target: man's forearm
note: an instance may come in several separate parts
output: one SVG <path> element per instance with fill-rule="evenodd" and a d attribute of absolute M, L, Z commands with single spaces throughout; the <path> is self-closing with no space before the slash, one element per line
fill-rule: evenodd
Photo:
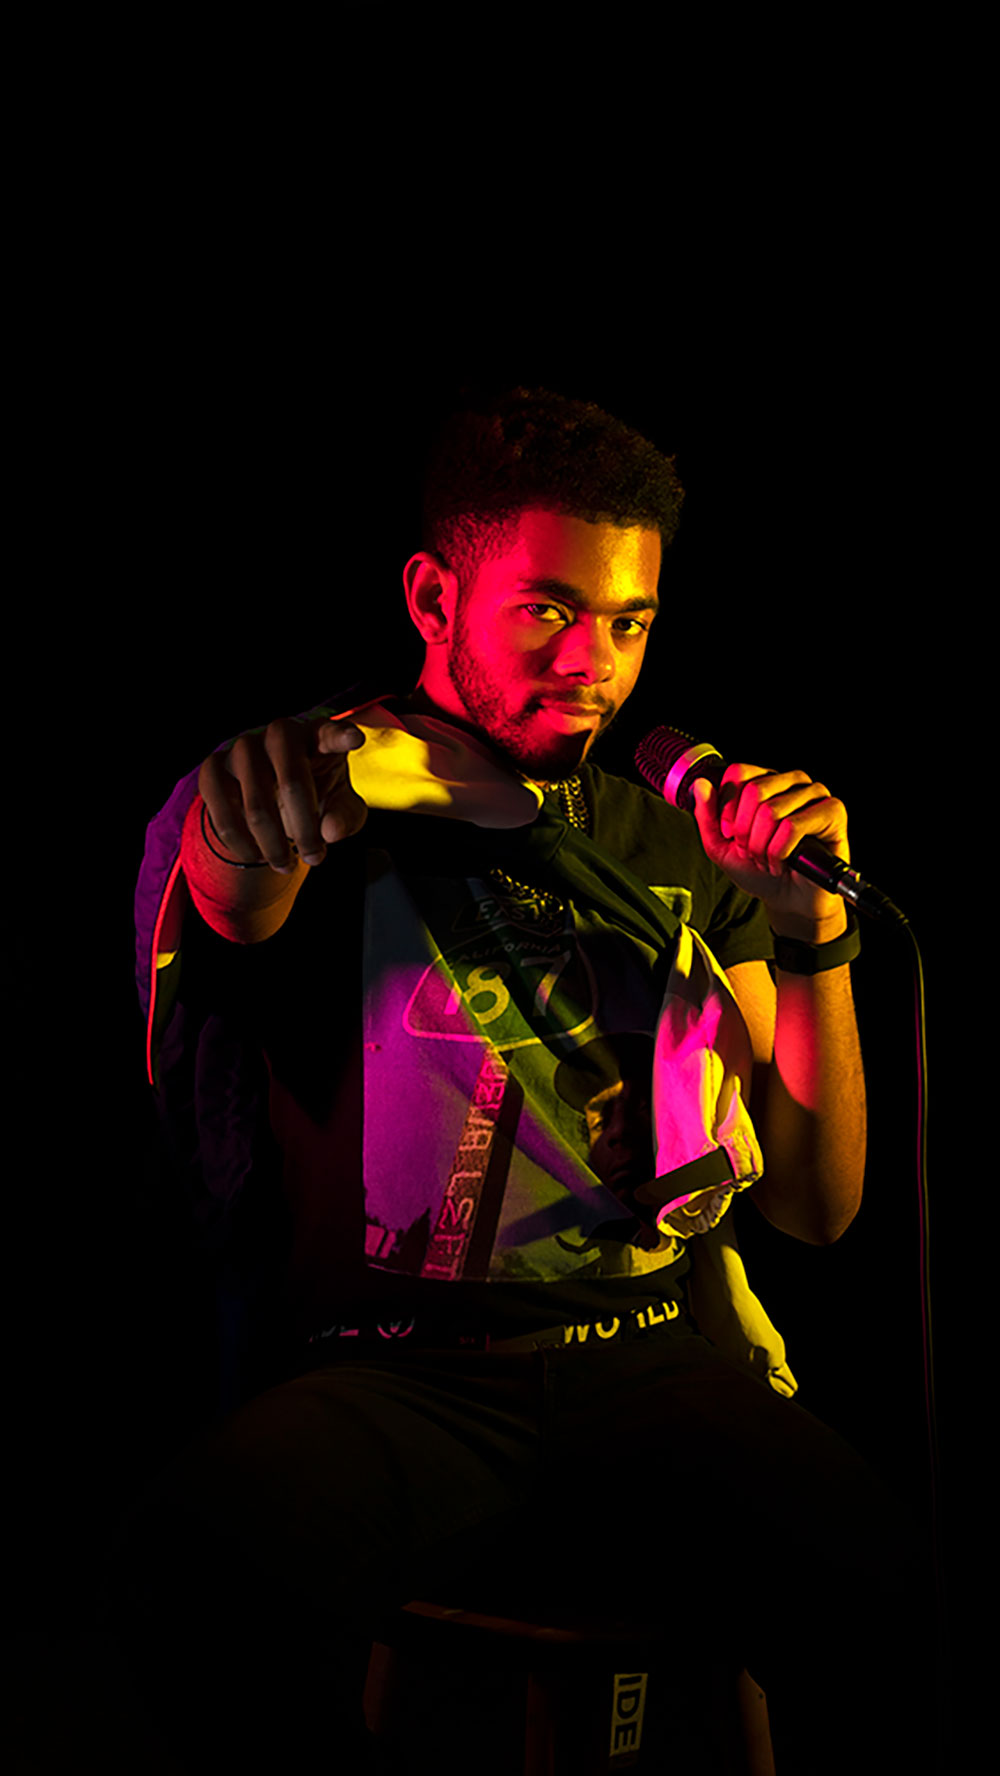
<path fill-rule="evenodd" d="M 203 800 L 199 795 L 187 813 L 182 839 L 181 858 L 184 875 L 195 907 L 208 926 L 229 941 L 246 944 L 259 942 L 274 934 L 285 921 L 310 868 L 297 858 L 290 874 L 282 874 L 268 867 L 241 868 L 225 860 L 225 845 L 213 835 L 210 848 L 202 831 Z"/>
<path fill-rule="evenodd" d="M 810 977 L 778 971 L 773 1057 L 762 1083 L 757 1119 L 765 1160 L 765 1174 L 753 1191 L 759 1207 L 771 1222 L 786 1232 L 811 1243 L 826 1244 L 838 1238 L 854 1218 L 861 1200 L 865 1166 L 867 1117 L 864 1075 L 848 964 Z"/>

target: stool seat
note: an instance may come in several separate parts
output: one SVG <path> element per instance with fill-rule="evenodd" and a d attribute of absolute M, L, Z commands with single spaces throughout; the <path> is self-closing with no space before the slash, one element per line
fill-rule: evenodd
<path fill-rule="evenodd" d="M 474 1770 L 480 1776 L 614 1776 L 617 1771 L 675 1769 L 687 1776 L 775 1776 L 764 1692 L 735 1664 L 667 1640 L 662 1612 L 649 1619 L 530 1606 L 523 1614 L 504 1614 L 483 1599 L 446 1603 L 423 1598 L 410 1601 L 379 1624 L 364 1701 L 370 1729 L 418 1765 L 442 1772 Z"/>
<path fill-rule="evenodd" d="M 542 1620 L 536 1615 L 511 1615 L 494 1611 L 434 1603 L 424 1600 L 412 1600 L 402 1608 L 395 1620 L 395 1635 L 415 1640 L 422 1635 L 421 1623 L 435 1624 L 429 1631 L 437 1637 L 442 1629 L 452 1628 L 457 1633 L 495 1637 L 512 1645 L 512 1657 L 528 1660 L 547 1645 L 553 1649 L 653 1643 L 663 1636 L 662 1621 L 613 1618 L 604 1613 L 546 1611 Z"/>

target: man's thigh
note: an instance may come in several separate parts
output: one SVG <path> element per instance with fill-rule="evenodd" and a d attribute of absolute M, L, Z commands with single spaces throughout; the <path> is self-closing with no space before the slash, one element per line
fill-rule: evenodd
<path fill-rule="evenodd" d="M 360 1362 L 314 1371 L 259 1396 L 181 1456 L 155 1482 L 123 1531 L 109 1574 L 104 1624 L 119 1641 L 150 1726 L 185 1769 L 208 1772 L 224 1766 L 309 1768 L 335 1744 L 345 1768 L 365 1768 L 361 1696 L 372 1638 L 384 1613 L 422 1591 L 458 1586 L 495 1556 L 497 1533 L 534 1489 L 541 1368 L 531 1355 L 490 1359 L 470 1353 L 427 1354 L 390 1365 Z"/>
<path fill-rule="evenodd" d="M 213 1607 L 243 1622 L 259 1600 L 276 1592 L 305 1617 L 337 1619 L 361 1600 L 374 1612 L 382 1600 L 405 1599 L 430 1562 L 475 1547 L 480 1529 L 486 1547 L 491 1527 L 531 1497 L 538 1465 L 539 1361 L 530 1355 L 489 1358 L 475 1353 L 413 1354 L 393 1365 L 358 1361 L 311 1372 L 258 1397 L 182 1455 L 157 1482 L 135 1517 L 126 1541 L 126 1584 L 136 1606 L 191 1611 L 198 1596 L 211 1598 Z"/>
<path fill-rule="evenodd" d="M 706 1645 L 727 1645 L 764 1683 L 791 1675 L 804 1692 L 820 1668 L 833 1669 L 851 1652 L 874 1674 L 876 1660 L 908 1639 L 921 1578 L 918 1542 L 904 1508 L 861 1455 L 819 1420 L 718 1354 L 704 1339 L 674 1339 L 617 1351 L 556 1352 L 547 1359 L 544 1478 L 540 1496 L 549 1501 L 554 1544 L 565 1551 L 567 1586 L 576 1570 L 584 1587 L 604 1573 L 609 1597 L 640 1612 L 648 1599 L 665 1600 L 664 1633 L 673 1636 L 684 1626 Z"/>
<path fill-rule="evenodd" d="M 661 1535 L 665 1547 L 706 1549 L 737 1534 L 745 1547 L 760 1546 L 769 1566 L 780 1548 L 794 1567 L 817 1550 L 855 1572 L 870 1560 L 873 1538 L 885 1555 L 897 1539 L 898 1507 L 875 1471 L 855 1449 L 815 1417 L 729 1361 L 700 1337 L 676 1338 L 619 1348 L 556 1351 L 547 1357 L 543 1471 L 565 1501 L 579 1500 L 584 1518 L 590 1508 L 594 1521 L 626 1518 Z"/>

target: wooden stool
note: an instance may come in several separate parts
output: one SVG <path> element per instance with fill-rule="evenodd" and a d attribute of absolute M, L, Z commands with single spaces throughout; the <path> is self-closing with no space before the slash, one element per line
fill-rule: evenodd
<path fill-rule="evenodd" d="M 673 1670 L 662 1623 L 559 1616 L 554 1620 L 525 1619 L 414 1600 L 381 1625 L 373 1647 L 365 1698 L 366 1713 L 371 1731 L 423 1770 L 472 1772 L 482 1776 L 605 1776 L 634 1767 L 686 1776 L 775 1776 L 765 1695 L 746 1672 L 712 1662 L 679 1639 Z"/>

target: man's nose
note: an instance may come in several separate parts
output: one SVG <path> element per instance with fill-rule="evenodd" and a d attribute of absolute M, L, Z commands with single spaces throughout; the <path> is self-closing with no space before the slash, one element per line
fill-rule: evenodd
<path fill-rule="evenodd" d="M 587 684 L 600 684 L 611 678 L 614 672 L 614 651 L 610 635 L 599 623 L 588 626 L 578 622 L 573 624 L 562 634 L 554 668 L 560 675 Z"/>

